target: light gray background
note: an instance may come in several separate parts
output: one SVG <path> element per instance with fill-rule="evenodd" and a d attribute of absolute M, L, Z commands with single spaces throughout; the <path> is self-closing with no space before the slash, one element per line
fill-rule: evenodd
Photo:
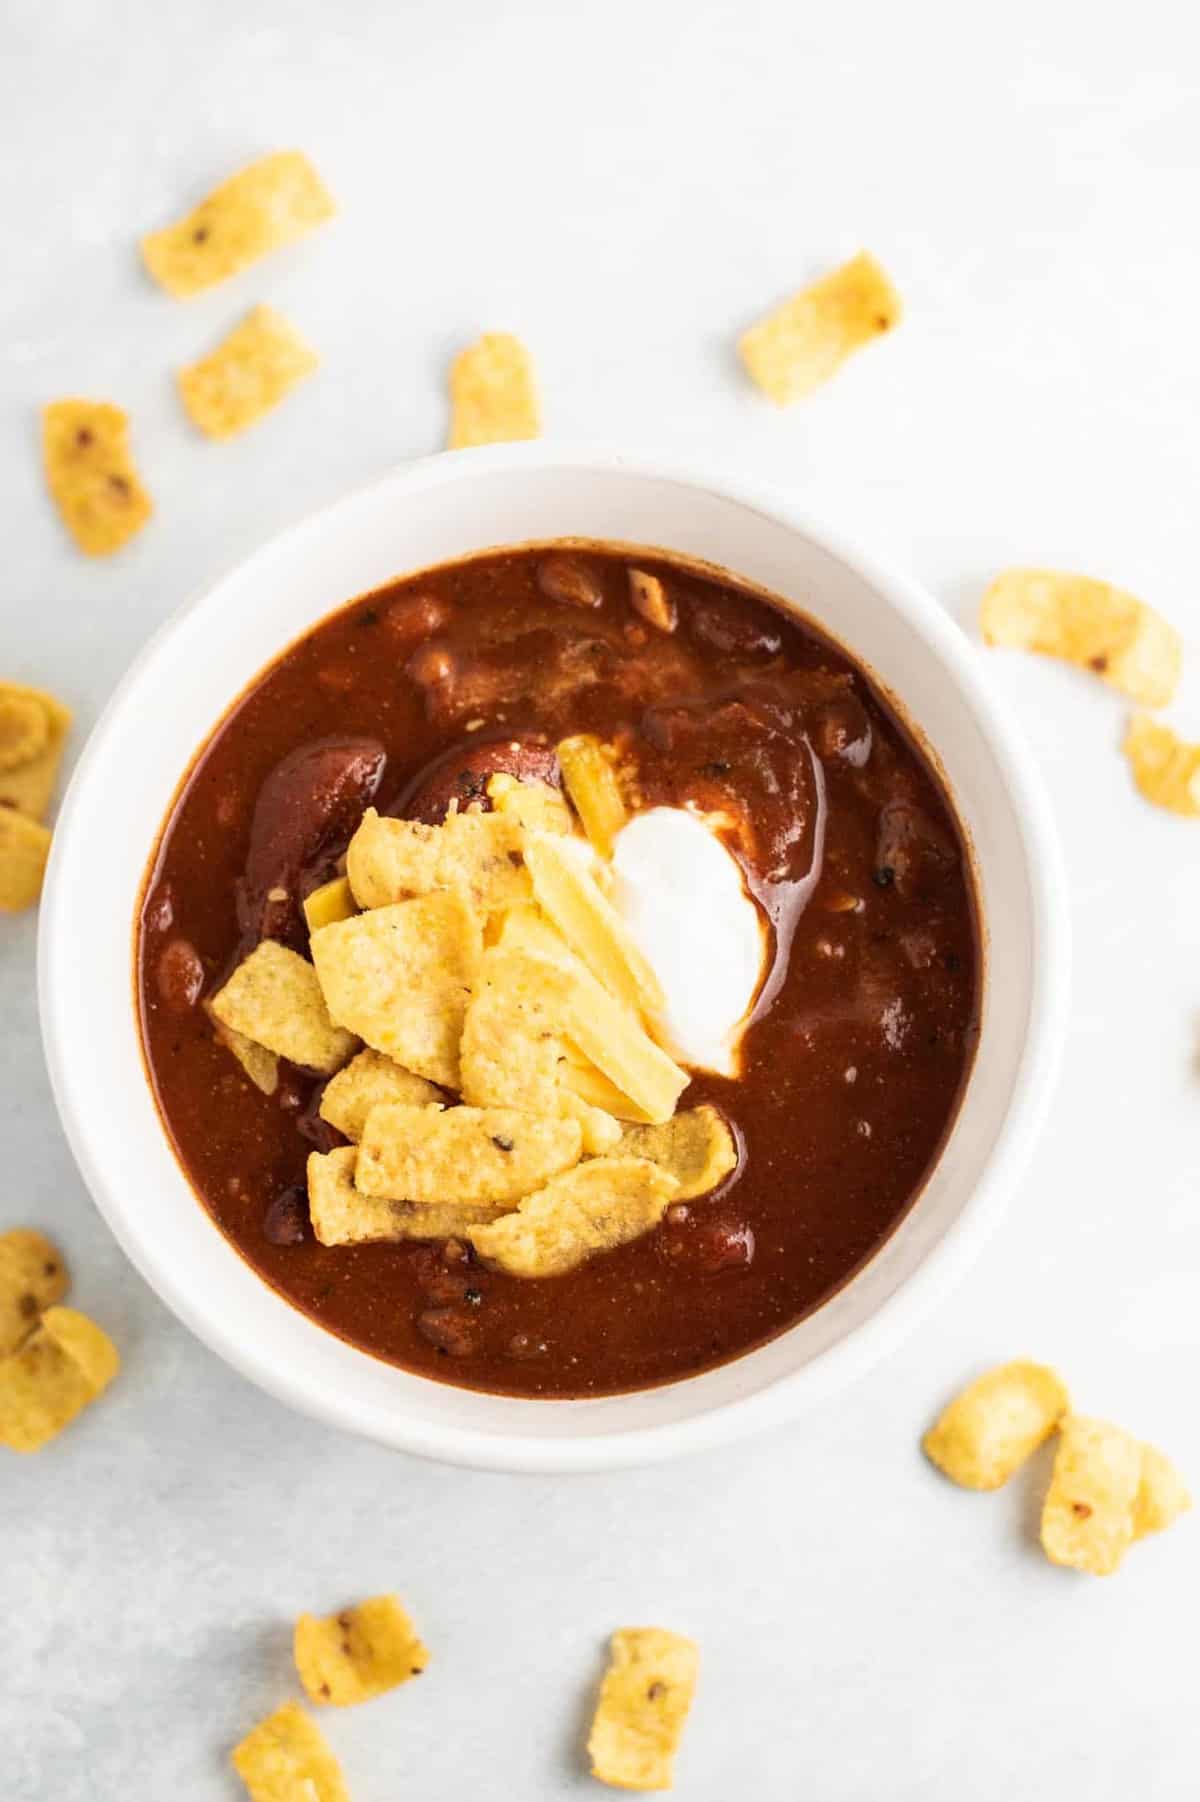
<path fill-rule="evenodd" d="M 169 610 L 303 510 L 443 441 L 446 359 L 480 328 L 518 329 L 537 354 L 550 433 L 694 452 L 774 481 L 916 571 L 966 624 L 988 573 L 1013 560 L 1086 567 L 1149 595 L 1199 640 L 1198 33 L 1191 5 L 1005 4 L 679 0 L 331 5 L 328 0 L 7 0 L 0 17 L 2 676 L 53 686 L 77 707 L 76 752 L 125 664 Z M 287 1633 L 293 1615 L 394 1585 L 406 1596 L 434 1652 L 420 1685 L 326 1723 L 357 1802 L 599 1794 L 582 1773 L 579 1741 L 609 1629 L 657 1621 L 698 1635 L 705 1669 L 678 1781 L 694 1802 L 1009 1802 L 1012 1797 L 1182 1800 L 1200 1786 L 1195 1629 L 1200 1527 L 1187 1521 L 1104 1584 L 1051 1569 L 1030 1539 L 1041 1469 L 994 1499 L 956 1493 L 922 1465 L 916 1439 L 947 1391 L 988 1361 L 1023 1352 L 1061 1361 L 1084 1405 L 1161 1440 L 1200 1481 L 1200 1241 L 1197 904 L 1200 831 L 1138 803 L 1116 751 L 1124 715 L 1115 697 L 1063 668 L 992 654 L 988 675 L 1018 713 L 1048 779 L 1069 862 L 1077 957 L 1066 1073 L 1027 1183 L 975 1273 L 890 1365 L 791 1429 L 732 1453 L 638 1474 L 555 1482 L 465 1474 L 388 1455 L 292 1416 L 222 1366 L 171 1319 L 125 1263 L 88 1201 L 57 1127 L 37 1045 L 31 917 L 0 925 L 0 1223 L 39 1222 L 59 1236 L 76 1274 L 75 1296 L 119 1341 L 125 1370 L 109 1398 L 45 1455 L 0 1466 L 0 1793 L 9 1802 L 232 1802 L 227 1748 L 294 1688 Z M 141 278 L 134 243 L 249 157 L 292 143 L 311 152 L 342 203 L 339 221 L 315 239 L 192 303 L 172 303 Z M 740 379 L 731 344 L 762 308 L 860 243 L 882 255 L 908 301 L 907 323 L 807 405 L 777 414 Z M 37 475 L 36 406 L 78 391 L 128 406 L 157 519 L 123 556 L 93 565 L 67 545 Z M 321 347 L 323 370 L 272 419 L 225 448 L 191 432 L 170 379 L 258 299 L 276 301 Z"/>

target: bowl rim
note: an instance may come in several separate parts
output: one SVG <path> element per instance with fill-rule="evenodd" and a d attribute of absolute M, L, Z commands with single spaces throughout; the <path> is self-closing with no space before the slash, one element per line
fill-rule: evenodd
<path fill-rule="evenodd" d="M 1050 1107 L 1063 1049 L 1070 981 L 1070 939 L 1065 870 L 1050 804 L 1032 753 L 983 676 L 972 644 L 946 610 L 922 585 L 768 483 L 727 474 L 701 462 L 592 445 L 536 441 L 439 453 L 398 466 L 296 519 L 186 598 L 148 638 L 116 686 L 83 748 L 59 812 L 47 871 L 38 934 L 38 1002 L 44 1053 L 59 1119 L 90 1195 L 128 1257 L 153 1290 L 198 1338 L 259 1387 L 307 1415 L 423 1457 L 470 1468 L 549 1473 L 595 1471 L 650 1463 L 736 1441 L 789 1418 L 848 1385 L 901 1343 L 961 1279 L 994 1229 L 1025 1165 Z M 547 469 L 622 474 L 702 491 L 786 527 L 836 559 L 894 610 L 929 645 L 969 705 L 1000 769 L 1025 855 L 1032 934 L 1027 1034 L 988 1161 L 957 1216 L 904 1282 L 839 1342 L 750 1396 L 731 1399 L 682 1420 L 556 1439 L 532 1433 L 487 1435 L 454 1423 L 394 1419 L 356 1418 L 354 1397 L 316 1394 L 245 1334 L 239 1336 L 209 1314 L 151 1251 L 96 1160 L 74 1098 L 55 1024 L 60 1005 L 56 938 L 62 903 L 58 874 L 91 767 L 101 760 L 129 698 L 168 642 L 234 575 L 274 556 L 289 541 L 315 532 L 377 490 L 396 489 L 403 499 L 468 474 Z"/>

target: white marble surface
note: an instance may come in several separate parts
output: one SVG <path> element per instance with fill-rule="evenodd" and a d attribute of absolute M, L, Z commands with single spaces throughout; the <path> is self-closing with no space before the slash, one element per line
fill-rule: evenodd
<path fill-rule="evenodd" d="M 1200 33 L 1184 0 L 1129 9 L 1073 0 L 804 7 L 793 0 L 610 0 L 603 6 L 444 0 L 330 6 L 327 0 L 9 0 L 0 19 L 2 674 L 58 688 L 79 710 L 75 751 L 132 653 L 178 601 L 307 508 L 441 441 L 446 357 L 481 327 L 518 328 L 538 354 L 551 433 L 694 451 L 774 479 L 913 569 L 967 622 L 987 573 L 1010 560 L 1081 565 L 1152 596 L 1200 642 L 1198 589 Z M 394 1585 L 407 1597 L 435 1653 L 419 1686 L 328 1723 L 357 1802 L 584 1795 L 580 1733 L 610 1627 L 657 1620 L 698 1634 L 706 1662 L 678 1785 L 694 1802 L 1008 1802 L 1015 1796 L 1183 1802 L 1200 1784 L 1195 1625 L 1200 1525 L 1140 1548 L 1110 1584 L 1047 1567 L 1029 1537 L 1039 1473 L 994 1499 L 957 1494 L 922 1465 L 916 1436 L 949 1387 L 987 1361 L 1022 1350 L 1062 1362 L 1083 1404 L 1161 1440 L 1200 1481 L 1199 831 L 1138 804 L 1116 753 L 1122 709 L 1104 690 L 1059 668 L 996 656 L 988 667 L 1035 743 L 1067 846 L 1077 944 L 1073 1015 L 1062 1087 L 1023 1193 L 975 1273 L 891 1365 L 786 1433 L 684 1466 L 579 1481 L 514 1480 L 427 1467 L 326 1432 L 256 1393 L 189 1337 L 127 1267 L 89 1203 L 57 1127 L 37 1046 L 31 918 L 0 929 L 0 1223 L 44 1222 L 68 1250 L 79 1303 L 110 1326 L 126 1362 L 114 1393 L 49 1452 L 0 1469 L 0 1791 L 8 1802 L 233 1802 L 228 1746 L 291 1690 L 287 1628 L 295 1613 Z M 340 220 L 315 241 L 190 304 L 171 304 L 140 277 L 133 241 L 250 155 L 294 142 L 311 151 L 343 203 Z M 766 303 L 861 241 L 884 257 L 908 300 L 908 323 L 805 407 L 777 415 L 745 387 L 730 352 L 735 333 Z M 124 556 L 93 566 L 71 552 L 41 491 L 34 408 L 72 390 L 128 405 L 158 518 Z M 278 302 L 323 349 L 322 374 L 252 435 L 223 448 L 192 435 L 169 378 L 259 298 Z"/>

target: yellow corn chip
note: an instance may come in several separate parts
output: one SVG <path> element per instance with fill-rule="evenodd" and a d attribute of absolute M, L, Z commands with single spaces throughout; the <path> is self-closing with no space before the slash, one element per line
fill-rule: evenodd
<path fill-rule="evenodd" d="M 372 1109 L 365 1122 L 354 1181 L 363 1194 L 425 1204 L 460 1203 L 511 1204 L 579 1161 L 582 1131 L 576 1121 L 560 1117 L 540 1117 L 512 1109 L 477 1109 L 466 1105 L 444 1110 L 387 1103 Z"/>
<path fill-rule="evenodd" d="M 307 156 L 295 150 L 266 155 L 225 181 L 181 221 L 142 238 L 142 255 L 149 274 L 173 297 L 187 297 L 223 281 L 269 253 L 300 238 L 332 217 L 336 209 L 331 196 Z"/>
<path fill-rule="evenodd" d="M 992 1369 L 967 1387 L 947 1407 L 922 1441 L 925 1454 L 942 1472 L 959 1485 L 976 1490 L 999 1489 L 1054 1430 L 1068 1410 L 1069 1398 L 1065 1386 L 1055 1372 L 1039 1364 L 1017 1361 Z"/>
<path fill-rule="evenodd" d="M 264 939 L 235 971 L 222 990 L 208 1003 L 212 1014 L 222 1025 L 302 1067 L 329 1074 L 343 1066 L 358 1048 L 352 1033 L 333 1023 L 315 970 L 300 955 L 273 941 Z"/>
<path fill-rule="evenodd" d="M 1146 604 L 1118 588 L 1092 578 L 1045 569 L 1012 568 L 995 577 L 982 599 L 980 625 L 986 644 L 1033 651 L 1090 669 L 1116 690 L 1151 708 L 1168 704 L 1177 688 L 1182 666 L 1182 643 L 1176 629 Z"/>
<path fill-rule="evenodd" d="M 215 1036 L 230 1051 L 249 1079 L 261 1092 L 269 1096 L 276 1092 L 279 1079 L 279 1058 L 275 1053 L 225 1024 L 214 1014 L 211 1002 L 205 1002 L 204 1006 L 212 1024 Z"/>
<path fill-rule="evenodd" d="M 565 785 L 571 801 L 595 850 L 605 859 L 611 858 L 613 838 L 627 820 L 627 811 L 612 760 L 601 741 L 591 735 L 578 735 L 559 742 L 557 750 Z"/>
<path fill-rule="evenodd" d="M 529 901 L 531 889 L 523 863 L 524 834 L 518 819 L 498 813 L 451 814 L 441 826 L 382 816 L 373 809 L 368 809 L 347 850 L 347 874 L 358 905 L 371 909 L 442 889 L 460 892 L 477 913 L 486 916 Z"/>
<path fill-rule="evenodd" d="M 0 808 L 0 912 L 19 912 L 35 904 L 40 894 L 51 841 L 50 831 L 35 821 L 6 808 Z"/>
<path fill-rule="evenodd" d="M 1134 1538 L 1135 1509 L 1142 1475 L 1142 1447 L 1132 1435 L 1103 1421 L 1070 1415 L 1062 1423 L 1051 1483 L 1044 1503 L 1041 1522 L 1041 1543 L 1052 1562 L 1098 1576 L 1115 1573 Z"/>
<path fill-rule="evenodd" d="M 0 1362 L 0 1442 L 19 1452 L 34 1452 L 56 1436 L 107 1387 L 119 1369 L 119 1357 L 107 1335 L 88 1318 L 70 1309 L 54 1306 L 47 1309 L 32 1334 L 12 1354 Z"/>
<path fill-rule="evenodd" d="M 395 1594 L 371 1598 L 325 1619 L 301 1614 L 294 1632 L 294 1659 L 302 1683 L 312 1703 L 347 1706 L 366 1701 L 395 1688 L 421 1673 L 429 1663 L 429 1655 Z"/>
<path fill-rule="evenodd" d="M 0 683 L 0 709 L 7 705 L 19 712 L 26 706 L 35 706 L 41 711 L 44 721 L 44 737 L 40 748 L 28 759 L 0 768 L 0 809 L 12 809 L 34 820 L 42 820 L 50 801 L 72 716 L 70 710 L 49 693 L 8 683 Z"/>
<path fill-rule="evenodd" d="M 355 1143 L 361 1139 L 367 1116 L 375 1107 L 390 1103 L 400 1103 L 412 1106 L 442 1105 L 446 1098 L 436 1086 L 374 1050 L 364 1050 L 328 1082 L 323 1092 L 319 1110 L 321 1117 Z"/>
<path fill-rule="evenodd" d="M 1133 1537 L 1137 1539 L 1165 1530 L 1183 1513 L 1192 1509 L 1192 1499 L 1182 1478 L 1169 1459 L 1155 1447 L 1144 1443 L 1141 1448 L 1141 1472 L 1133 1509 Z"/>
<path fill-rule="evenodd" d="M 496 812 L 515 819 L 524 830 L 566 834 L 572 831 L 570 811 L 559 789 L 540 781 L 522 781 L 506 772 L 495 772 L 488 778 L 487 793 Z"/>
<path fill-rule="evenodd" d="M 1170 727 L 1153 720 L 1145 713 L 1136 713 L 1130 719 L 1123 747 L 1139 791 L 1154 804 L 1184 816 L 1200 816 L 1200 744 L 1190 744 L 1180 739 Z"/>
<path fill-rule="evenodd" d="M 178 385 L 185 410 L 199 430 L 212 438 L 225 439 L 236 435 L 278 406 L 292 389 L 319 366 L 319 357 L 309 344 L 277 310 L 260 304 L 206 357 L 178 372 Z"/>
<path fill-rule="evenodd" d="M 670 1172 L 678 1185 L 673 1199 L 681 1201 L 710 1193 L 738 1164 L 738 1150 L 726 1120 L 708 1103 L 676 1114 L 669 1122 L 656 1125 L 628 1125 L 623 1132 L 619 1155 L 648 1159 Z"/>
<path fill-rule="evenodd" d="M 43 1311 L 61 1300 L 68 1288 L 69 1278 L 65 1263 L 57 1248 L 38 1231 L 16 1227 L 0 1235 L 0 1360 L 12 1353 L 34 1330 Z"/>
<path fill-rule="evenodd" d="M 49 489 L 66 527 L 86 554 L 95 556 L 113 553 L 145 525 L 154 508 L 139 479 L 129 448 L 128 415 L 115 405 L 80 399 L 65 399 L 50 403 L 43 408 L 43 448 L 45 473 Z"/>
<path fill-rule="evenodd" d="M 303 904 L 305 918 L 310 934 L 323 926 L 352 917 L 358 911 L 347 878 L 337 877 L 310 893 Z"/>
<path fill-rule="evenodd" d="M 438 893 L 379 908 L 320 929 L 310 939 L 313 958 L 332 1016 L 373 1047 L 418 1074 L 447 1087 L 459 1088 L 459 1047 L 470 989 L 483 954 L 479 921 L 458 894 Z"/>
<path fill-rule="evenodd" d="M 889 278 L 874 257 L 863 252 L 792 297 L 741 336 L 739 352 L 752 381 L 775 403 L 784 406 L 804 397 L 833 376 L 852 353 L 893 328 L 901 317 L 901 301 Z"/>
<path fill-rule="evenodd" d="M 547 1277 L 568 1272 L 596 1252 L 612 1249 L 644 1234 L 659 1223 L 676 1190 L 675 1178 L 645 1159 L 597 1156 L 558 1176 L 493 1223 L 471 1228 L 468 1234 L 480 1255 L 506 1272 L 521 1277 Z"/>
<path fill-rule="evenodd" d="M 661 1628 L 623 1629 L 612 1635 L 610 1664 L 602 1685 L 588 1741 L 593 1776 L 608 1785 L 634 1790 L 662 1790 L 672 1788 L 675 1758 L 694 1696 L 699 1670 L 699 1649 L 694 1641 Z"/>
<path fill-rule="evenodd" d="M 525 860 L 533 885 L 535 900 L 569 946 L 609 991 L 633 1011 L 653 1015 L 665 1009 L 665 997 L 658 979 L 617 912 L 593 878 L 566 847 L 574 842 L 552 835 L 531 834 L 526 841 Z"/>
<path fill-rule="evenodd" d="M 288 1702 L 252 1729 L 232 1752 L 232 1761 L 253 1802 L 349 1802 L 349 1795 L 339 1766 L 315 1723 L 296 1703 Z"/>
<path fill-rule="evenodd" d="M 0 684 L 0 772 L 29 763 L 44 750 L 48 739 L 48 722 L 46 710 L 32 694 Z"/>
<path fill-rule="evenodd" d="M 465 1236 L 471 1227 L 495 1219 L 495 1207 L 451 1203 L 429 1206 L 363 1195 L 354 1184 L 357 1147 L 352 1145 L 325 1154 L 311 1153 L 306 1167 L 311 1221 L 317 1241 L 325 1246 L 409 1240 L 433 1240 Z"/>
<path fill-rule="evenodd" d="M 540 408 L 532 359 L 520 340 L 509 334 L 491 333 L 457 355 L 450 372 L 451 421 L 449 443 L 450 449 L 538 437 L 541 429 Z"/>
<path fill-rule="evenodd" d="M 566 1060 L 560 1068 L 559 1083 L 589 1107 L 601 1111 L 618 1122 L 616 1136 L 601 1149 L 613 1149 L 622 1140 L 624 1128 L 619 1123 L 648 1124 L 644 1111 L 640 1109 L 571 1044 L 566 1043 Z"/>
<path fill-rule="evenodd" d="M 569 965 L 571 961 L 570 951 L 561 935 L 534 903 L 530 902 L 508 909 L 501 918 L 496 942 L 500 947 L 525 951 L 537 956 Z"/>

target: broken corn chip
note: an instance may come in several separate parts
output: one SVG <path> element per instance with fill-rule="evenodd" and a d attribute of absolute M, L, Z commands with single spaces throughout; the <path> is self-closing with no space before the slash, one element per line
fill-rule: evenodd
<path fill-rule="evenodd" d="M 232 1761 L 253 1802 L 349 1802 L 349 1795 L 339 1766 L 314 1721 L 296 1704 L 289 1701 L 252 1729 L 232 1752 Z"/>
<path fill-rule="evenodd" d="M 541 429 L 540 408 L 532 357 L 520 340 L 508 333 L 488 333 L 456 356 L 450 372 L 451 419 L 448 445 L 452 449 L 538 437 Z"/>
<path fill-rule="evenodd" d="M 0 686 L 0 710 L 8 707 L 19 714 L 29 707 L 36 707 L 44 718 L 44 732 L 37 735 L 42 741 L 36 751 L 16 762 L 11 754 L 0 769 L 0 809 L 14 810 L 35 821 L 42 820 L 50 801 L 72 717 L 70 709 L 47 692 L 3 682 Z"/>
<path fill-rule="evenodd" d="M 1062 1423 L 1050 1487 L 1044 1502 L 1041 1520 L 1041 1543 L 1050 1561 L 1097 1576 L 1115 1573 L 1134 1538 L 1134 1519 L 1143 1466 L 1142 1446 L 1132 1435 L 1108 1423 L 1079 1416 L 1068 1416 Z"/>
<path fill-rule="evenodd" d="M 40 895 L 51 842 L 51 831 L 37 822 L 5 808 L 0 808 L 0 912 L 20 912 L 35 904 Z"/>
<path fill-rule="evenodd" d="M 69 1278 L 64 1260 L 52 1242 L 33 1229 L 15 1228 L 0 1235 L 0 1360 L 15 1351 L 35 1328 L 42 1313 L 63 1298 L 68 1288 Z"/>
<path fill-rule="evenodd" d="M 628 1125 L 623 1132 L 620 1151 L 622 1156 L 646 1158 L 662 1167 L 677 1180 L 674 1200 L 682 1201 L 710 1193 L 737 1166 L 738 1154 L 733 1135 L 725 1119 L 708 1103 L 678 1113 L 668 1122 L 655 1125 Z"/>
<path fill-rule="evenodd" d="M 614 836 L 626 822 L 627 812 L 613 764 L 600 740 L 590 735 L 576 735 L 560 742 L 557 751 L 567 792 L 593 846 L 602 858 L 610 859 Z"/>
<path fill-rule="evenodd" d="M 436 1240 L 465 1235 L 470 1228 L 495 1218 L 495 1208 L 454 1203 L 428 1206 L 363 1195 L 354 1184 L 357 1147 L 352 1145 L 325 1154 L 311 1153 L 307 1162 L 307 1179 L 311 1222 L 318 1242 L 326 1246 L 410 1240 Z"/>
<path fill-rule="evenodd" d="M 300 238 L 330 218 L 337 208 L 308 157 L 296 150 L 270 154 L 245 167 L 216 188 L 192 212 L 173 225 L 142 237 L 141 248 L 147 271 L 170 295 L 185 298 L 227 279 L 265 255 Z"/>
<path fill-rule="evenodd" d="M 353 1034 L 332 1022 L 315 969 L 296 953 L 272 940 L 263 940 L 238 967 L 223 988 L 209 1003 L 212 1015 L 222 1025 L 302 1067 L 329 1075 L 344 1065 L 358 1048 Z"/>
<path fill-rule="evenodd" d="M 1192 1506 L 1191 1496 L 1181 1476 L 1169 1459 L 1154 1446 L 1143 1444 L 1141 1450 L 1141 1472 L 1133 1509 L 1133 1531 L 1135 1539 L 1163 1531 Z"/>
<path fill-rule="evenodd" d="M 303 911 L 310 934 L 323 926 L 352 917 L 358 911 L 347 877 L 336 877 L 310 893 L 303 903 Z"/>
<path fill-rule="evenodd" d="M 612 1786 L 644 1791 L 670 1789 L 673 1782 L 674 1762 L 694 1696 L 699 1671 L 699 1649 L 694 1641 L 661 1628 L 623 1629 L 612 1635 L 609 1668 L 603 1681 L 588 1741 L 593 1776 Z"/>
<path fill-rule="evenodd" d="M 1148 707 L 1168 704 L 1177 689 L 1182 664 L 1182 643 L 1176 630 L 1152 608 L 1121 589 L 1092 578 L 1045 569 L 1012 568 L 995 577 L 982 599 L 980 620 L 982 636 L 988 645 L 1023 649 L 1062 659 L 1094 672 L 1115 689 Z"/>
<path fill-rule="evenodd" d="M 989 1490 L 1001 1487 L 1054 1430 L 1070 1406 L 1066 1388 L 1055 1372 L 1039 1364 L 1017 1361 L 992 1369 L 967 1387 L 947 1407 L 921 1443 L 927 1456 L 950 1480 L 970 1489 Z"/>
<path fill-rule="evenodd" d="M 659 1223 L 676 1190 L 675 1178 L 645 1159 L 600 1156 L 589 1160 L 554 1179 L 494 1222 L 471 1228 L 468 1234 L 479 1254 L 492 1264 L 513 1275 L 530 1278 L 549 1277 L 571 1270 L 595 1252 L 612 1249 L 642 1235 Z"/>
<path fill-rule="evenodd" d="M 653 1016 L 665 1008 L 665 997 L 655 973 L 633 939 L 621 917 L 590 874 L 566 848 L 571 842 L 552 835 L 532 834 L 527 840 L 524 857 L 532 880 L 535 900 L 569 945 L 605 987 L 634 1011 Z"/>
<path fill-rule="evenodd" d="M 114 405 L 81 399 L 64 399 L 47 404 L 43 410 L 43 453 L 47 485 L 63 520 L 81 550 L 91 556 L 110 555 L 142 529 L 153 511 L 152 503 L 139 478 L 129 447 L 129 423 L 127 414 Z"/>
<path fill-rule="evenodd" d="M 369 1599 L 326 1618 L 301 1614 L 294 1631 L 294 1660 L 302 1683 L 312 1703 L 347 1706 L 366 1701 L 401 1685 L 425 1670 L 430 1657 L 396 1595 L 383 1595 Z"/>
<path fill-rule="evenodd" d="M 1200 744 L 1190 744 L 1180 739 L 1170 727 L 1153 720 L 1145 713 L 1136 713 L 1130 720 L 1123 746 L 1139 791 L 1152 803 L 1181 815 L 1193 817 L 1200 815 Z"/>
<path fill-rule="evenodd" d="M 522 781 L 506 772 L 495 772 L 488 778 L 487 793 L 496 812 L 515 819 L 524 830 L 569 834 L 572 829 L 570 812 L 560 789 L 539 781 Z"/>
<path fill-rule="evenodd" d="M 362 1194 L 431 1205 L 447 1202 L 496 1205 L 511 1204 L 578 1162 L 582 1146 L 580 1124 L 564 1117 L 542 1117 L 511 1109 L 479 1109 L 464 1105 L 446 1110 L 392 1104 L 374 1107 L 366 1118 L 354 1181 Z"/>
<path fill-rule="evenodd" d="M 743 334 L 739 342 L 739 354 L 752 380 L 775 404 L 786 405 L 804 397 L 833 376 L 852 353 L 893 328 L 901 318 L 901 299 L 877 259 L 864 252 L 799 292 Z"/>
<path fill-rule="evenodd" d="M 275 308 L 259 304 L 205 357 L 179 371 L 177 380 L 183 406 L 196 427 L 210 438 L 225 439 L 235 436 L 275 409 L 298 383 L 317 369 L 320 359 L 308 342 Z"/>
<path fill-rule="evenodd" d="M 369 808 L 347 849 L 347 875 L 357 903 L 364 908 L 376 908 L 443 889 L 460 892 L 477 913 L 486 916 L 529 901 L 530 883 L 522 862 L 524 835 L 518 820 L 506 814 L 452 813 L 440 827 L 381 815 Z"/>
<path fill-rule="evenodd" d="M 66 1307 L 48 1307 L 32 1334 L 11 1355 L 0 1362 L 0 1443 L 22 1453 L 35 1452 L 56 1436 L 110 1384 L 119 1367 L 118 1353 L 106 1334 L 85 1316 Z"/>
<path fill-rule="evenodd" d="M 443 1105 L 445 1097 L 436 1086 L 377 1052 L 368 1049 L 361 1052 L 325 1085 L 319 1108 L 320 1116 L 354 1143 L 361 1139 L 367 1117 L 374 1108 L 387 1103 L 401 1103 L 411 1106 Z"/>
<path fill-rule="evenodd" d="M 252 1039 L 223 1023 L 213 1011 L 211 1002 L 205 1002 L 204 1007 L 209 1016 L 216 1038 L 229 1050 L 251 1082 L 265 1095 L 273 1095 L 278 1088 L 279 1074 L 279 1059 L 277 1055 Z"/>

